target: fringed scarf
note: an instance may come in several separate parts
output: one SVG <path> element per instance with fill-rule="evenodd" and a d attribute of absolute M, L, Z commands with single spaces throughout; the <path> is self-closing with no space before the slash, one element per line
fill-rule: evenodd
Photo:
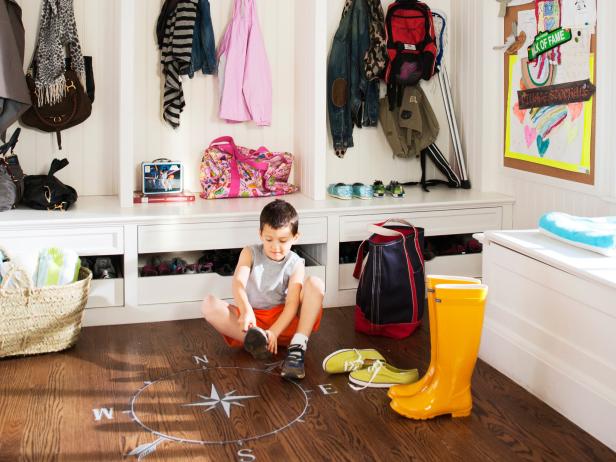
<path fill-rule="evenodd" d="M 33 59 L 29 72 L 35 81 L 36 93 L 38 98 L 37 105 L 50 104 L 56 104 L 64 98 L 66 90 L 65 71 L 65 57 L 68 51 L 71 63 L 71 68 L 76 72 L 85 88 L 85 72 L 84 61 L 79 41 L 73 6 L 73 0 L 43 0 L 38 37 Z"/>

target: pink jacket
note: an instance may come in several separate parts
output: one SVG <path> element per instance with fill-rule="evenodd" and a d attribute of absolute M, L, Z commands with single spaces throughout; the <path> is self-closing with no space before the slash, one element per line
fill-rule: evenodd
<path fill-rule="evenodd" d="M 239 122 L 254 120 L 256 124 L 262 126 L 271 124 L 272 106 L 272 85 L 271 72 L 255 7 L 254 0 L 234 0 L 234 10 L 233 17 L 226 30 L 218 51 L 219 69 L 220 101 L 219 116 L 229 122 Z"/>

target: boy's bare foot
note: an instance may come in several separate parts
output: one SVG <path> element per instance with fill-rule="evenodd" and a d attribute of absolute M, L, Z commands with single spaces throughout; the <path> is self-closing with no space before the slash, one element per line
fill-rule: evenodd
<path fill-rule="evenodd" d="M 248 330 L 244 339 L 244 349 L 250 353 L 255 359 L 262 360 L 268 359 L 271 357 L 271 353 L 267 349 L 268 341 L 266 332 L 262 329 L 258 327 L 250 327 Z"/>

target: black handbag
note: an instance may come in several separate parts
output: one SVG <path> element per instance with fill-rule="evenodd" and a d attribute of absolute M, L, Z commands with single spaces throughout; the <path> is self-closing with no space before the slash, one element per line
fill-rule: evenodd
<path fill-rule="evenodd" d="M 14 208 L 22 199 L 24 188 L 24 175 L 18 160 L 17 156 L 14 152 L 14 148 L 17 143 L 21 129 L 17 128 L 7 143 L 0 146 L 0 211 L 5 211 Z"/>
<path fill-rule="evenodd" d="M 25 177 L 25 188 L 23 200 L 23 204 L 31 208 L 39 210 L 67 210 L 71 205 L 77 201 L 78 195 L 75 189 L 70 186 L 66 185 L 53 175 L 70 163 L 65 159 L 59 160 L 54 158 L 47 175 L 29 175 Z"/>

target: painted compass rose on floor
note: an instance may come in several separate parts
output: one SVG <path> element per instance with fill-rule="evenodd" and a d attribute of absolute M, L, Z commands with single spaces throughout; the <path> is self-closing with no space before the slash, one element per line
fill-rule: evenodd
<path fill-rule="evenodd" d="M 157 449 L 160 444 L 167 442 L 200 445 L 231 445 L 244 446 L 248 442 L 267 437 L 286 430 L 297 422 L 302 422 L 309 405 L 309 394 L 313 391 L 304 389 L 299 383 L 281 378 L 276 369 L 281 363 L 271 364 L 262 369 L 246 367 L 210 366 L 206 359 L 200 367 L 179 371 L 152 381 L 148 381 L 131 396 L 128 409 L 121 412 L 128 415 L 135 424 L 154 436 L 154 440 L 129 449 L 123 454 L 142 460 Z M 113 420 L 113 408 L 93 409 L 95 420 L 99 421 L 104 417 Z M 323 394 L 334 394 L 335 390 L 328 385 L 319 385 Z M 238 455 L 247 455 L 249 449 L 239 449 Z M 194 356 L 195 360 L 199 363 L 200 357 Z M 251 455 L 249 460 L 257 459 Z"/>
<path fill-rule="evenodd" d="M 231 405 L 242 406 L 245 406 L 238 401 L 259 397 L 257 395 L 249 396 L 235 396 L 236 389 L 225 394 L 223 398 L 220 398 L 218 391 L 212 382 L 212 388 L 210 396 L 198 395 L 204 401 L 200 402 L 187 404 L 183 405 L 187 407 L 194 406 L 209 406 L 204 412 L 206 412 L 215 409 L 219 403 L 229 419 L 230 417 Z"/>

